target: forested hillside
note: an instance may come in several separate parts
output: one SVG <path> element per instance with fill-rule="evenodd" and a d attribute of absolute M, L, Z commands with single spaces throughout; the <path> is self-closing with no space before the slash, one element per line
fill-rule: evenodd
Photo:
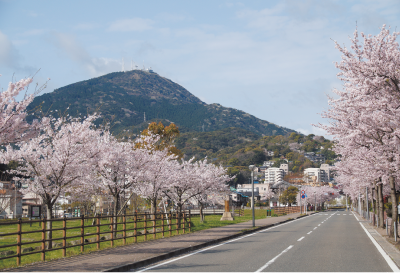
<path fill-rule="evenodd" d="M 302 173 L 305 168 L 316 167 L 320 167 L 320 164 L 312 162 L 305 157 L 303 153 L 312 152 L 325 155 L 327 164 L 333 164 L 336 157 L 335 153 L 331 150 L 333 142 L 321 136 L 316 136 L 312 134 L 306 136 L 292 132 L 289 136 L 267 136 L 261 137 L 251 132 L 238 128 L 231 127 L 219 131 L 199 133 L 195 132 L 182 133 L 176 142 L 176 146 L 181 149 L 186 158 L 195 157 L 199 159 L 206 157 L 214 163 L 223 165 L 228 167 L 231 174 L 242 174 L 242 182 L 248 182 L 248 179 L 243 178 L 249 176 L 248 166 L 253 165 L 262 166 L 264 161 L 273 161 L 275 167 L 279 167 L 283 163 L 289 163 L 289 171 L 296 173 Z M 269 157 L 267 151 L 272 151 L 274 155 Z"/>
<path fill-rule="evenodd" d="M 168 122 L 173 122 L 184 131 L 208 132 L 231 127 L 238 127 L 252 132 L 260 136 L 265 135 L 286 135 L 294 131 L 257 118 L 240 110 L 224 107 L 218 104 L 207 104 L 203 102 L 181 86 L 157 74 L 139 70 L 124 72 L 116 72 L 92 79 L 76 83 L 57 89 L 53 92 L 36 97 L 30 105 L 28 111 L 41 107 L 42 115 L 66 113 L 72 116 L 85 115 L 96 112 L 101 114 L 102 118 L 96 122 L 100 123 L 104 121 L 113 123 L 112 131 L 117 134 L 124 130 L 142 128 L 145 123 L 144 116 L 146 116 L 146 121 L 155 120 L 164 120 Z M 36 116 L 30 116 L 31 120 Z"/>

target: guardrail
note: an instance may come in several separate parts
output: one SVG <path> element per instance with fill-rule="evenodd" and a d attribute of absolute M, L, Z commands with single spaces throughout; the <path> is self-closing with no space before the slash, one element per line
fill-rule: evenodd
<path fill-rule="evenodd" d="M 162 213 L 150 214 L 146 213 L 138 214 L 138 213 L 120 216 L 106 215 L 107 216 L 100 215 L 89 217 L 82 216 L 74 218 L 48 219 L 44 218 L 39 220 L 20 220 L 0 223 L 0 228 L 9 225 L 15 225 L 17 231 L 9 233 L 1 233 L 0 238 L 6 238 L 9 236 L 16 236 L 16 243 L 4 245 L 0 245 L 0 249 L 16 247 L 16 255 L 14 251 L 0 252 L 0 255 L 6 257 L 0 257 L 0 261 L 5 259 L 16 258 L 17 267 L 21 264 L 21 257 L 41 253 L 41 260 L 45 262 L 47 252 L 58 250 L 62 250 L 62 256 L 66 258 L 66 251 L 68 248 L 80 246 L 80 252 L 84 251 L 85 246 L 96 243 L 97 249 L 100 249 L 100 243 L 107 242 L 113 247 L 115 240 L 122 239 L 125 246 L 127 238 L 134 238 L 134 243 L 136 243 L 139 236 L 143 236 L 145 242 L 151 234 L 155 240 L 157 234 L 162 234 L 163 237 L 167 231 L 171 237 L 173 230 L 177 235 L 181 230 L 184 234 L 186 229 L 191 233 L 191 210 L 181 213 Z M 41 240 L 24 242 L 22 237 L 27 234 L 31 235 L 37 233 L 41 234 Z M 46 233 L 50 231 L 55 235 L 61 231 L 63 236 L 49 239 L 46 239 Z M 39 223 L 41 229 L 35 230 L 23 231 L 23 229 L 32 229 L 32 223 Z M 35 248 L 21 249 L 24 245 L 41 244 Z M 56 228 L 46 229 L 46 225 L 49 221 L 53 223 Z M 93 225 L 85 225 L 85 220 L 93 220 Z M 78 235 L 71 234 L 73 230 L 80 230 Z M 80 238 L 74 242 L 73 238 Z"/>

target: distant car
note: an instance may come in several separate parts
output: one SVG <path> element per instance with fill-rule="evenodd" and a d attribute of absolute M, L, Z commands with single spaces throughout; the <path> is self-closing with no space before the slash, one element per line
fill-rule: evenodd
<path fill-rule="evenodd" d="M 63 215 L 67 218 L 72 218 L 72 214 L 70 213 L 66 213 Z"/>

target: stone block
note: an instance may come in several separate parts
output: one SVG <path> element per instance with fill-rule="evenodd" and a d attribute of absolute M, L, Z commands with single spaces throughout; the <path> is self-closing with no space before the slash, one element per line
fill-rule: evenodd
<path fill-rule="evenodd" d="M 23 248 L 21 249 L 21 253 L 24 253 L 31 252 L 35 249 L 33 247 L 29 247 L 27 248 Z"/>

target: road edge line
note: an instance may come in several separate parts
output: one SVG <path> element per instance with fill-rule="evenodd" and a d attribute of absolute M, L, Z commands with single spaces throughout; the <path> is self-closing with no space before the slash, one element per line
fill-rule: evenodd
<path fill-rule="evenodd" d="M 394 272 L 400 272 L 400 270 L 390 257 L 376 241 L 364 226 L 362 223 L 363 222 L 359 222 L 362 228 L 363 228 L 367 235 L 380 253 L 393 271 Z"/>

